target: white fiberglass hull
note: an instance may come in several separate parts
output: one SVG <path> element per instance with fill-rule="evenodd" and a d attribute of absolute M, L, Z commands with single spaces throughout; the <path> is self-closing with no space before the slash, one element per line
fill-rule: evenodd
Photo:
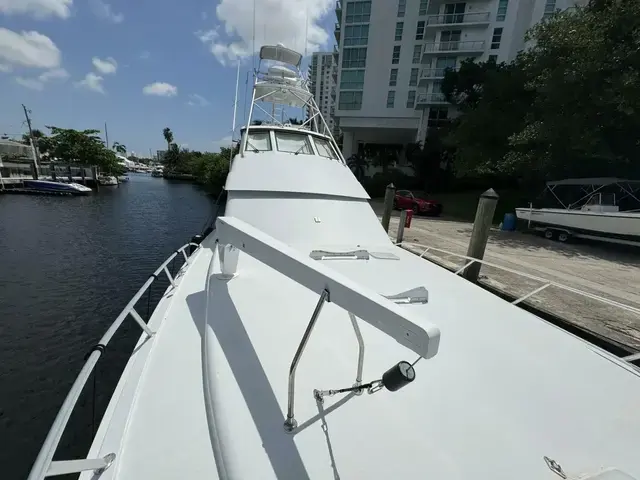
<path fill-rule="evenodd" d="M 616 212 L 596 212 L 559 209 L 539 209 L 519 208 L 515 210 L 518 219 L 538 224 L 561 227 L 575 231 L 590 232 L 605 235 L 632 237 L 640 237 L 640 213 Z"/>

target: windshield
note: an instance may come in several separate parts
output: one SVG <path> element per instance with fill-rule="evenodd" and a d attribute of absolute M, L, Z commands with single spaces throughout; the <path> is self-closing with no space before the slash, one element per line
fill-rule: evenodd
<path fill-rule="evenodd" d="M 278 151 L 299 154 L 312 154 L 311 147 L 306 134 L 279 132 L 275 132 L 276 142 Z"/>
<path fill-rule="evenodd" d="M 272 149 L 271 145 L 271 141 L 269 131 L 265 132 L 250 132 L 248 138 L 246 150 L 253 151 L 269 151 Z"/>
<path fill-rule="evenodd" d="M 338 158 L 331 146 L 330 142 L 324 139 L 314 137 L 314 141 L 319 155 L 325 157 L 336 159 Z"/>

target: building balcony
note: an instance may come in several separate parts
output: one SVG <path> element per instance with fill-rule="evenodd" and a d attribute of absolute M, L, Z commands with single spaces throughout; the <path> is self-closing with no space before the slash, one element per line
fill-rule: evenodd
<path fill-rule="evenodd" d="M 447 28 L 459 26 L 488 26 L 490 23 L 490 12 L 472 12 L 468 13 L 461 13 L 447 14 L 431 15 L 427 16 L 426 27 L 429 28 Z"/>
<path fill-rule="evenodd" d="M 340 23 L 336 23 L 335 25 L 334 34 L 336 41 L 339 45 L 340 41 L 341 27 Z"/>
<path fill-rule="evenodd" d="M 448 105 L 448 103 L 443 93 L 421 93 L 417 95 L 415 106 L 416 109 L 423 109 L 431 106 Z"/>
<path fill-rule="evenodd" d="M 339 23 L 341 22 L 342 18 L 342 9 L 341 0 L 337 0 L 335 4 L 335 11 L 336 17 Z"/>
<path fill-rule="evenodd" d="M 425 43 L 423 50 L 423 56 L 446 55 L 456 54 L 475 55 L 481 55 L 485 50 L 485 41 L 448 41 L 446 42 L 431 42 Z M 425 62 L 423 57 L 423 62 Z"/>
<path fill-rule="evenodd" d="M 455 68 L 449 67 L 447 68 L 425 68 L 421 70 L 419 78 L 419 85 L 421 86 L 425 83 L 436 80 L 442 80 L 444 77 L 447 70 L 455 71 L 459 69 Z"/>

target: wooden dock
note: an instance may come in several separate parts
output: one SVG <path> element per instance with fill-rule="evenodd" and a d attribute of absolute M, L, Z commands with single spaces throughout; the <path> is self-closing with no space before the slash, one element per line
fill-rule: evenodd
<path fill-rule="evenodd" d="M 584 331 L 623 347 L 630 352 L 640 351 L 640 256 L 640 248 L 628 247 L 607 244 L 585 243 L 562 244 L 531 234 L 516 232 L 504 232 L 494 228 L 490 234 L 484 260 L 501 267 L 523 272 L 616 302 L 629 306 L 632 310 L 626 310 L 555 287 L 550 287 L 526 300 L 528 305 L 559 318 Z M 425 249 L 408 243 L 418 244 L 432 247 L 459 255 L 466 255 L 473 224 L 452 220 L 414 217 L 411 228 L 405 230 L 403 247 L 415 253 L 422 254 Z M 544 284 L 515 274 L 484 265 L 481 271 L 480 284 L 492 290 L 513 298 L 519 298 Z M 430 251 L 423 257 L 444 267 L 455 271 L 467 262 L 463 258 L 438 251 Z M 389 231 L 390 236 L 395 239 L 398 223 L 398 214 L 394 212 Z"/>

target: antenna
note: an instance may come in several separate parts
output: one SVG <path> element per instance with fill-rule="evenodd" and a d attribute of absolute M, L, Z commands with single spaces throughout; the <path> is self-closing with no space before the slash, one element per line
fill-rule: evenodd
<path fill-rule="evenodd" d="M 253 58 L 252 65 L 254 72 L 256 68 L 255 61 L 255 44 L 256 16 L 256 0 L 254 0 L 253 5 L 253 28 L 252 37 L 253 35 L 252 42 L 252 60 Z"/>
<path fill-rule="evenodd" d="M 230 157 L 230 163 L 233 155 L 233 136 L 235 131 L 236 125 L 236 115 L 238 99 L 238 89 L 240 69 L 240 62 L 238 59 L 237 68 L 236 85 L 234 103 L 233 115 L 232 128 L 231 140 Z"/>

